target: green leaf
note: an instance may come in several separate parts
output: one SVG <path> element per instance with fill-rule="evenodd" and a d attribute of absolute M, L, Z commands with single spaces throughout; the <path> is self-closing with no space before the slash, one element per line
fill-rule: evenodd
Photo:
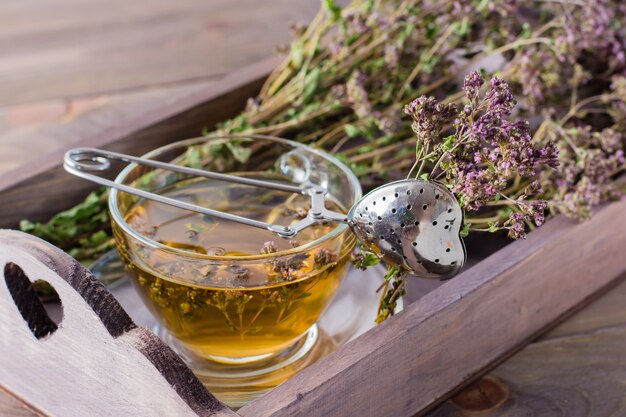
<path fill-rule="evenodd" d="M 424 65 L 423 68 L 423 72 L 429 75 L 441 60 L 441 56 L 439 55 L 435 55 L 427 61 Z"/>
<path fill-rule="evenodd" d="M 399 39 L 400 43 L 404 43 L 406 40 L 416 28 L 416 24 L 414 23 L 410 23 L 405 25 L 403 30 L 401 34 L 399 35 Z"/>
<path fill-rule="evenodd" d="M 360 132 L 358 128 L 351 124 L 347 124 L 344 126 L 344 130 L 348 136 L 348 137 L 353 138 L 359 136 Z"/>
<path fill-rule="evenodd" d="M 500 228 L 498 222 L 489 222 L 488 224 L 489 228 L 489 232 L 494 233 L 501 229 Z"/>
<path fill-rule="evenodd" d="M 243 163 L 247 162 L 250 156 L 252 151 L 250 148 L 242 146 L 230 141 L 226 142 L 227 147 L 231 152 L 233 156 L 238 162 Z"/>
<path fill-rule="evenodd" d="M 460 36 L 464 36 L 469 33 L 470 26 L 469 21 L 469 20 L 466 16 L 460 23 L 455 25 L 455 29 L 454 30 L 456 34 Z"/>
<path fill-rule="evenodd" d="M 202 153 L 212 157 L 223 155 L 224 150 L 225 146 L 224 142 L 210 142 L 202 146 Z"/>
<path fill-rule="evenodd" d="M 333 0 L 323 0 L 323 4 L 334 22 L 341 19 L 341 14 L 342 8 L 336 4 L 337 3 Z"/>
<path fill-rule="evenodd" d="M 368 267 L 378 265 L 381 261 L 381 259 L 375 254 L 371 252 L 366 252 L 365 257 L 363 264 Z"/>
<path fill-rule="evenodd" d="M 387 63 L 383 57 L 377 59 L 373 59 L 367 62 L 363 67 L 368 74 L 377 73 L 378 73 L 387 67 Z M 357 38 L 355 39 L 358 39 L 358 35 Z"/>
<path fill-rule="evenodd" d="M 462 237 L 467 237 L 469 234 L 470 225 L 469 223 L 465 223 L 459 234 Z"/>
<path fill-rule="evenodd" d="M 50 242 L 63 249 L 67 249 L 76 239 L 81 234 L 99 230 L 108 223 L 108 217 L 106 209 L 106 199 L 104 195 L 104 189 L 99 191 L 89 194 L 83 202 L 72 208 L 57 214 L 51 220 L 46 223 L 41 223 L 24 220 L 20 222 L 21 230 L 32 234 Z"/>
<path fill-rule="evenodd" d="M 107 233 L 104 230 L 100 230 L 94 234 L 89 237 L 89 242 L 93 244 L 100 244 L 105 242 L 108 241 L 109 237 Z"/>
<path fill-rule="evenodd" d="M 349 157 L 345 155 L 345 154 L 341 152 L 337 152 L 334 156 L 340 161 L 345 164 L 349 166 L 351 163 Z"/>
<path fill-rule="evenodd" d="M 359 269 L 364 270 L 369 267 L 377 265 L 381 262 L 380 258 L 374 253 L 366 250 L 362 250 L 361 252 L 356 255 L 352 256 L 352 263 Z"/>
<path fill-rule="evenodd" d="M 302 101 L 305 102 L 309 100 L 313 95 L 316 91 L 318 87 L 320 78 L 320 74 L 321 72 L 319 68 L 315 68 L 309 72 L 306 76 L 304 82 L 304 86 L 302 94 Z"/>
<path fill-rule="evenodd" d="M 434 40 L 439 32 L 440 26 L 436 23 L 435 18 L 436 20 L 435 16 L 431 15 L 428 15 L 424 17 L 425 26 L 426 28 L 426 32 L 425 34 L 427 39 L 432 40 Z"/>
<path fill-rule="evenodd" d="M 138 188 L 150 191 L 151 187 L 152 184 L 156 176 L 158 175 L 159 171 L 155 170 L 153 170 L 143 175 L 135 181 L 134 185 L 137 189 Z"/>
<path fill-rule="evenodd" d="M 370 164 L 365 163 L 361 164 L 357 163 L 350 163 L 349 166 L 355 175 L 359 176 L 371 168 Z"/>
<path fill-rule="evenodd" d="M 429 179 L 429 173 L 424 173 L 420 175 L 420 178 L 426 181 L 430 180 Z"/>
<path fill-rule="evenodd" d="M 520 39 L 527 39 L 531 37 L 532 35 L 532 29 L 531 25 L 527 22 L 526 21 L 523 25 L 522 30 L 519 36 Z"/>
<path fill-rule="evenodd" d="M 395 265 L 391 265 L 390 267 L 389 265 L 385 275 L 384 278 L 387 281 L 397 278 L 401 273 L 402 272 L 399 267 Z"/>
<path fill-rule="evenodd" d="M 21 220 L 19 224 L 19 226 L 20 230 L 24 232 L 30 233 L 36 228 L 35 223 L 32 222 L 28 220 Z"/>
<path fill-rule="evenodd" d="M 476 7 L 477 10 L 483 12 L 483 13 L 488 12 L 488 10 L 489 0 L 480 0 L 477 6 Z"/>
<path fill-rule="evenodd" d="M 188 148 L 185 154 L 186 166 L 193 168 L 202 168 L 202 157 L 198 146 L 193 146 Z"/>
<path fill-rule="evenodd" d="M 445 138 L 444 137 L 444 141 L 441 145 L 443 150 L 445 151 L 449 151 L 453 148 L 456 141 L 456 137 L 455 135 L 451 135 Z"/>

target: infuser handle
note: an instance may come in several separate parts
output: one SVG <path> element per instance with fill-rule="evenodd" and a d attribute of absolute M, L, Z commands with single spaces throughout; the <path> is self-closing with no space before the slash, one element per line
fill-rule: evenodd
<path fill-rule="evenodd" d="M 68 173 L 98 184 L 144 198 L 179 208 L 267 230 L 286 238 L 295 236 L 298 232 L 316 222 L 321 221 L 342 221 L 345 216 L 325 209 L 323 205 L 323 198 L 326 193 L 325 189 L 312 185 L 303 187 L 260 180 L 196 169 L 94 148 L 75 148 L 66 152 L 64 159 L 64 168 Z M 92 173 L 101 173 L 110 169 L 112 160 L 117 160 L 185 174 L 241 184 L 294 193 L 309 195 L 312 200 L 312 208 L 305 222 L 301 221 L 291 226 L 277 225 L 188 203 L 122 184 L 101 177 Z M 320 194 L 322 207 L 320 211 Z"/>

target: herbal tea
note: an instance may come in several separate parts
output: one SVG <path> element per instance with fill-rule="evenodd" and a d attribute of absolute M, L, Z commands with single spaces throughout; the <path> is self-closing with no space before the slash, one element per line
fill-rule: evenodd
<path fill-rule="evenodd" d="M 170 247 L 190 252 L 189 256 L 185 257 L 141 245 L 133 245 L 125 241 L 120 231 L 116 230 L 120 252 L 127 265 L 136 276 L 136 287 L 153 313 L 170 332 L 197 355 L 218 360 L 236 359 L 276 353 L 294 344 L 315 322 L 338 288 L 355 241 L 350 233 L 346 233 L 321 246 L 306 251 L 293 249 L 325 236 L 335 228 L 336 224 L 316 224 L 300 232 L 294 240 L 281 239 L 268 231 L 179 209 L 147 200 L 141 200 L 130 209 L 125 217 L 127 223 L 145 236 Z M 200 178 L 180 182 L 160 191 L 162 195 L 227 212 L 267 222 L 286 225 L 296 222 L 306 215 L 310 199 L 305 196 Z M 276 256 L 270 254 L 291 249 L 293 254 Z M 329 201 L 326 205 L 333 210 L 346 211 Z M 203 255 L 224 257 L 216 260 L 206 259 Z M 262 179 L 276 180 L 263 175 Z M 255 258 L 245 257 L 267 255 Z"/>

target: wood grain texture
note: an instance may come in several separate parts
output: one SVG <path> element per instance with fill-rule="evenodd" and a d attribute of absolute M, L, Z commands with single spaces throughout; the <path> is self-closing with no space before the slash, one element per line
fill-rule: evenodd
<path fill-rule="evenodd" d="M 40 101 L 62 97 L 93 95 L 152 86 L 162 86 L 219 76 L 270 56 L 277 45 L 289 42 L 288 21 L 293 20 L 308 22 L 319 8 L 319 2 L 304 0 L 176 0 L 61 0 L 5 0 L 0 8 L 0 19 L 3 23 L 0 29 L 0 105 Z"/>
<path fill-rule="evenodd" d="M 100 147 L 126 153 L 139 155 L 165 144 L 195 136 L 205 127 L 212 127 L 219 121 L 235 115 L 244 105 L 248 97 L 255 94 L 265 76 L 275 64 L 275 59 L 271 58 L 231 74 L 218 82 L 207 84 L 201 89 L 186 90 L 170 98 L 169 103 L 148 109 L 141 113 L 133 113 L 122 125 L 115 124 L 116 114 L 103 115 L 103 119 L 93 124 L 87 123 L 77 126 L 72 146 Z M 68 208 L 81 201 L 88 192 L 96 188 L 93 184 L 67 174 L 62 168 L 62 158 L 66 149 L 62 148 L 42 155 L 15 169 L 0 175 L 0 227 L 14 228 L 23 217 L 44 221 L 60 210 Z"/>
<path fill-rule="evenodd" d="M 41 240 L 17 231 L 2 230 L 0 234 L 0 264 L 3 270 L 0 286 L 0 333 L 4 336 L 0 342 L 0 385 L 47 414 L 70 416 L 153 416 L 190 415 L 225 417 L 237 415 L 209 393 L 176 354 L 147 329 L 136 326 L 105 287 L 77 262 L 63 252 Z M 63 308 L 63 317 L 58 327 L 48 316 L 32 287 L 33 280 L 45 280 L 58 292 Z"/>
<path fill-rule="evenodd" d="M 424 413 L 445 399 L 451 392 L 497 364 L 528 343 L 549 326 L 583 305 L 594 295 L 610 286 L 626 271 L 626 261 L 623 257 L 626 234 L 614 232 L 615 225 L 626 223 L 626 200 L 605 206 L 588 222 L 577 224 L 563 218 L 555 218 L 530 235 L 527 240 L 515 242 L 425 296 L 398 315 L 318 362 L 259 399 L 238 411 L 243 416 L 407 416 Z"/>
<path fill-rule="evenodd" d="M 0 3 L 0 87 L 0 174 L 25 163 L 67 148 L 82 140 L 120 130 L 163 109 L 172 110 L 182 98 L 227 81 L 229 75 L 273 56 L 275 45 L 288 43 L 290 39 L 288 24 L 290 20 L 308 22 L 319 8 L 319 1 L 297 0 L 182 0 L 173 2 L 168 0 L 5 0 Z M 211 114 L 199 116 L 196 122 L 211 126 Z M 155 123 L 175 114 L 171 112 L 151 122 Z M 187 136 L 197 136 L 201 129 L 196 129 Z M 240 109 L 238 104 L 231 111 Z"/>
<path fill-rule="evenodd" d="M 30 406 L 15 397 L 0 386 L 0 416 L 13 417 L 40 417 L 45 415 L 35 410 Z"/>
<path fill-rule="evenodd" d="M 487 417 L 556 416 L 605 417 L 626 415 L 626 403 L 623 396 L 626 391 L 626 312 L 624 308 L 626 299 L 626 282 L 622 282 L 618 287 L 612 290 L 535 342 L 525 348 L 491 372 L 510 389 L 510 396 L 502 406 L 486 410 L 482 415 Z M 465 417 L 467 412 L 447 401 L 431 413 L 427 417 Z"/>

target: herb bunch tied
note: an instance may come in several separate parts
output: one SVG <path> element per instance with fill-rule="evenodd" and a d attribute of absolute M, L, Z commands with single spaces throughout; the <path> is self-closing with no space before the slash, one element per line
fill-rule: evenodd
<path fill-rule="evenodd" d="M 464 233 L 503 231 L 513 238 L 523 238 L 530 229 L 542 224 L 545 217 L 560 213 L 580 219 L 590 216 L 592 206 L 624 195 L 623 185 L 613 180 L 623 173 L 626 126 L 626 7 L 621 0 L 572 1 L 472 0 L 354 0 L 342 9 L 332 0 L 323 0 L 321 10 L 309 26 L 292 24 L 294 38 L 290 46 L 283 48 L 285 59 L 267 79 L 258 96 L 250 99 L 245 111 L 207 134 L 239 133 L 276 135 L 328 150 L 350 166 L 366 189 L 409 175 L 442 182 L 456 195 L 464 211 Z M 87 263 L 111 245 L 109 228 L 94 213 L 107 211 L 102 198 L 91 198 L 87 207 L 57 216 L 46 224 L 23 221 L 22 228 L 51 241 Z M 400 271 L 390 268 L 379 312 L 379 321 L 389 316 L 406 283 Z M 359 267 L 375 264 L 378 258 L 366 252 L 354 258 Z M 58 230 L 81 230 L 75 238 Z M 85 236 L 101 231 L 100 237 L 93 242 Z M 203 158 L 202 148 L 188 158 Z"/>

